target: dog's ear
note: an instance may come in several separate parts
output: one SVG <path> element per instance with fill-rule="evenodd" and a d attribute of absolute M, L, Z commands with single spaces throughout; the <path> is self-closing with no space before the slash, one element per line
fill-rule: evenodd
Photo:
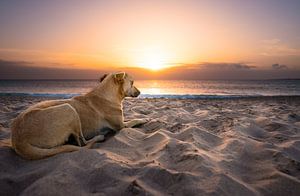
<path fill-rule="evenodd" d="M 99 80 L 100 83 L 106 78 L 108 74 L 104 74 Z"/>
<path fill-rule="evenodd" d="M 115 81 L 119 82 L 123 82 L 125 78 L 126 74 L 125 72 L 120 72 L 115 74 L 114 73 L 114 77 Z"/>

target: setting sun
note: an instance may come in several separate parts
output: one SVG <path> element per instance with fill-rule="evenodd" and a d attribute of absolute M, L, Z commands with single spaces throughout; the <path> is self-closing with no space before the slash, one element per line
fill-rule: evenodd
<path fill-rule="evenodd" d="M 145 56 L 145 58 L 140 61 L 138 65 L 143 68 L 149 69 L 155 71 L 162 69 L 165 67 L 163 59 L 159 54 L 150 54 L 152 55 Z"/>
<path fill-rule="evenodd" d="M 136 61 L 136 65 L 139 67 L 147 69 L 154 71 L 157 71 L 165 68 L 170 67 L 170 56 L 166 50 L 161 48 L 150 48 L 152 49 L 147 49 L 142 51 L 138 56 Z"/>

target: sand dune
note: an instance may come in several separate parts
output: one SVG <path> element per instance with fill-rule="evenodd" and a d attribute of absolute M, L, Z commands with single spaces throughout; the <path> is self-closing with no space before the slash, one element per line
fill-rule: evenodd
<path fill-rule="evenodd" d="M 0 107 L 0 137 L 1 141 L 0 154 L 0 195 L 64 195 L 68 194 L 77 195 L 244 195 L 300 195 L 300 98 L 207 100 L 132 99 L 124 101 L 124 109 L 126 120 L 138 118 L 147 118 L 151 119 L 148 123 L 140 127 L 124 129 L 116 135 L 108 138 L 105 142 L 95 144 L 93 149 L 63 154 L 37 161 L 26 161 L 19 157 L 7 146 L 9 135 L 9 121 L 29 105 L 46 98 L 14 97 L 3 97 Z"/>

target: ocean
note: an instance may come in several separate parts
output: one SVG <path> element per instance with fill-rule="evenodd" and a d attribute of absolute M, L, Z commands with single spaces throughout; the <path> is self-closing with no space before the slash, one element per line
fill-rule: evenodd
<path fill-rule="evenodd" d="M 186 99 L 217 98 L 254 97 L 269 96 L 300 96 L 300 80 L 136 80 L 135 85 L 141 92 L 140 98 L 182 98 Z M 0 80 L 0 96 L 6 96 L 10 95 L 15 96 L 40 96 L 59 97 L 66 98 L 85 93 L 94 88 L 97 84 L 97 80 Z"/>

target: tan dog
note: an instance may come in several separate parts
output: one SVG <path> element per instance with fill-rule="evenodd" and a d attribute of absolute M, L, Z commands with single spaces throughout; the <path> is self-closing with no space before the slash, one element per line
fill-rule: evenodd
<path fill-rule="evenodd" d="M 95 142 L 104 140 L 104 136 L 99 134 L 99 129 L 108 128 L 118 131 L 125 127 L 132 127 L 147 122 L 147 120 L 133 120 L 128 122 L 124 122 L 122 106 L 122 100 L 126 97 L 137 97 L 140 93 L 138 89 L 134 86 L 132 77 L 125 73 L 118 73 L 103 76 L 97 87 L 90 92 L 84 95 L 62 100 L 54 100 L 41 102 L 29 108 L 23 112 L 13 121 L 12 128 L 12 145 L 14 149 L 18 154 L 27 159 L 39 159 L 54 155 L 59 153 L 75 151 L 81 149 L 81 140 L 86 148 L 90 148 Z M 68 139 L 72 134 L 79 146 L 65 144 Z M 86 138 L 92 138 L 86 142 Z"/>

